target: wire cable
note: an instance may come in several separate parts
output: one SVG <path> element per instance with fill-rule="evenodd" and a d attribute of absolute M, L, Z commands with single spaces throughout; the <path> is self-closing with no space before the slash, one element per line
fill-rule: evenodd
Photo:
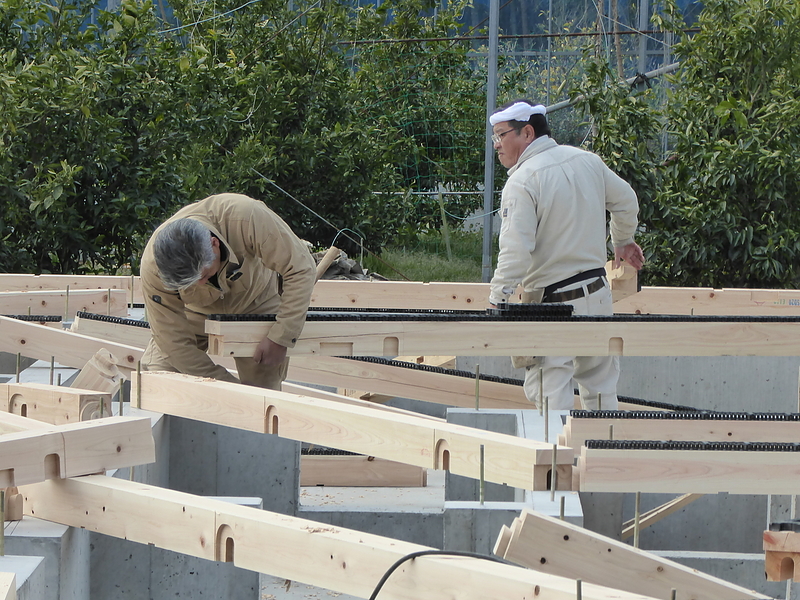
<path fill-rule="evenodd" d="M 170 33 L 191 27 L 227 16 L 245 8 L 250 5 L 263 1 L 261 0 L 251 0 L 238 7 L 222 13 L 191 23 L 165 30 L 158 31 L 158 33 Z"/>
<path fill-rule="evenodd" d="M 503 564 L 512 564 L 505 560 L 497 557 L 470 552 L 460 551 L 434 550 L 425 550 L 414 552 L 407 555 L 396 561 L 384 574 L 376 586 L 369 600 L 375 600 L 379 592 L 393 572 L 404 563 L 419 557 L 430 555 L 447 556 L 454 556 L 474 558 L 493 561 Z"/>

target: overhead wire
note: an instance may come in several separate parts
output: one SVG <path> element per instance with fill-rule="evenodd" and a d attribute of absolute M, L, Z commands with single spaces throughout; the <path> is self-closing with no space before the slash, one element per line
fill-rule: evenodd
<path fill-rule="evenodd" d="M 410 282 L 410 278 L 394 267 L 385 261 L 378 255 L 363 245 L 363 242 L 356 240 L 345 232 L 354 230 L 347 228 L 340 228 L 305 204 L 293 195 L 281 187 L 273 180 L 265 176 L 253 167 L 249 167 L 252 171 L 289 198 L 318 218 L 333 229 L 337 231 L 334 241 L 341 235 L 352 242 L 372 256 L 382 264 L 394 271 L 404 279 Z M 221 145 L 217 144 L 223 151 L 228 152 Z"/>

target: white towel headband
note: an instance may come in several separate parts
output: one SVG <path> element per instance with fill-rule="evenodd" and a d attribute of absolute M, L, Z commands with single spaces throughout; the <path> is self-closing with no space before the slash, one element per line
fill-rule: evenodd
<path fill-rule="evenodd" d="M 525 102 L 517 102 L 509 107 L 499 112 L 492 114 L 489 119 L 491 125 L 493 126 L 501 122 L 514 120 L 527 122 L 533 114 L 537 114 L 546 115 L 546 107 L 540 104 L 533 106 Z"/>

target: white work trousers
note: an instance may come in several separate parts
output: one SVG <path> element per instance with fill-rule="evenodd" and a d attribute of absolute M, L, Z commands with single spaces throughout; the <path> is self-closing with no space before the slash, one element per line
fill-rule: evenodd
<path fill-rule="evenodd" d="M 548 401 L 548 408 L 555 410 L 567 410 L 575 408 L 573 379 L 577 382 L 583 408 L 590 410 L 617 410 L 618 404 L 616 389 L 620 371 L 618 356 L 567 357 L 545 356 L 536 358 L 538 363 L 526 368 L 524 388 L 527 399 L 539 407 L 540 381 L 540 368 L 542 375 L 541 387 L 543 395 Z M 573 315 L 613 315 L 612 296 L 609 286 L 605 286 L 589 295 L 567 302 L 574 307 Z M 567 286 L 555 292 L 565 291 L 583 287 L 594 279 Z"/>

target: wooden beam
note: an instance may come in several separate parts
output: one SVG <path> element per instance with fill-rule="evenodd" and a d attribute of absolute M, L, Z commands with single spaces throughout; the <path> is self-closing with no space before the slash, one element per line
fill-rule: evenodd
<path fill-rule="evenodd" d="M 354 281 L 334 280 L 321 280 L 316 283 L 311 299 L 311 306 L 328 307 L 429 309 L 482 310 L 488 306 L 489 285 L 481 283 L 446 283 Z"/>
<path fill-rule="evenodd" d="M 136 356 L 141 356 L 150 338 L 150 329 L 134 326 L 77 317 L 73 324 L 72 332 L 80 335 L 84 338 L 92 336 L 97 346 L 103 345 L 105 339 L 114 341 L 118 344 L 128 343 L 133 345 L 124 347 L 137 350 Z M 344 403 L 370 407 L 385 411 L 418 416 L 424 416 L 416 413 L 395 408 L 382 406 L 371 402 L 364 402 L 340 395 L 290 383 L 284 382 L 284 390 L 291 393 L 338 401 Z M 213 357 L 216 361 L 235 373 L 236 367 L 232 358 L 226 357 Z M 313 377 L 309 377 L 311 383 L 318 382 L 327 385 L 335 385 Z M 337 360 L 325 357 L 320 360 L 324 362 Z M 116 366 L 124 366 L 117 360 Z M 335 375 L 335 370 L 327 372 Z M 126 367 L 125 372 L 131 372 Z M 302 361 L 303 357 L 296 359 Z M 92 348 L 88 345 L 87 350 Z"/>
<path fill-rule="evenodd" d="M 26 432 L 34 429 L 49 430 L 49 424 L 30 418 L 19 416 L 12 413 L 4 413 L 0 412 L 0 435 L 9 433 Z"/>
<path fill-rule="evenodd" d="M 677 600 L 741 600 L 768 597 L 757 592 L 738 586 L 574 525 L 536 512 L 525 510 L 514 520 L 509 534 L 502 535 L 494 552 L 509 561 L 549 574 L 578 579 L 600 585 L 615 586 L 624 591 L 660 598 L 670 598 L 672 589 L 677 590 Z"/>
<path fill-rule="evenodd" d="M 324 455 L 302 454 L 300 460 L 300 487 L 323 486 L 352 487 L 425 487 L 427 479 L 427 472 L 424 468 L 364 455 Z"/>
<path fill-rule="evenodd" d="M 17 600 L 16 587 L 16 577 L 14 573 L 6 572 L 0 572 L 0 599 L 5 600 Z"/>
<path fill-rule="evenodd" d="M 19 353 L 23 356 L 48 361 L 52 358 L 61 365 L 77 368 L 82 368 L 100 348 L 106 348 L 116 358 L 119 369 L 134 370 L 143 353 L 143 349 L 77 334 L 70 332 L 0 316 L 0 350 L 14 354 Z"/>
<path fill-rule="evenodd" d="M 127 316 L 127 308 L 128 296 L 125 290 L 110 290 L 111 295 L 109 303 L 109 290 L 70 290 L 68 296 L 66 290 L 10 292 L 0 292 L 0 314 L 13 315 L 31 314 L 36 315 L 58 315 L 70 319 L 74 318 L 78 311 L 82 311 L 115 316 Z"/>
<path fill-rule="evenodd" d="M 357 406 L 390 414 L 396 414 L 428 419 L 428 420 L 440 423 L 446 423 L 445 419 L 412 411 L 384 405 L 339 394 L 284 381 L 282 387 L 281 391 L 296 395 L 332 401 L 344 405 Z"/>
<path fill-rule="evenodd" d="M 486 307 L 490 285 L 485 283 L 407 282 L 379 282 L 324 280 L 316 284 L 311 302 L 313 306 L 330 307 L 393 308 L 481 310 Z M 800 315 L 800 290 L 768 290 L 659 287 L 644 287 L 637 293 L 615 302 L 615 313 L 665 314 L 754 315 Z M 125 290 L 130 297 L 132 284 L 134 301 L 140 305 L 143 301 L 139 277 L 120 276 L 0 274 L 0 291 L 65 290 L 68 285 L 72 289 Z M 610 276 L 614 279 L 614 270 L 607 267 Z"/>
<path fill-rule="evenodd" d="M 679 510 L 703 496 L 703 494 L 693 494 L 684 494 L 665 503 L 640 515 L 639 524 L 640 530 L 648 527 Z M 623 522 L 621 538 L 623 540 L 628 539 L 634 536 L 635 524 L 633 519 Z"/>
<path fill-rule="evenodd" d="M 760 316 L 800 316 L 800 290 L 738 289 L 726 289 L 675 287 L 643 287 L 638 293 L 621 299 L 613 304 L 615 313 L 644 314 Z"/>
<path fill-rule="evenodd" d="M 5 494 L 4 513 L 4 521 L 18 521 L 23 519 L 23 500 L 21 494 L 19 494 L 17 487 L 8 487 L 4 489 Z"/>
<path fill-rule="evenodd" d="M 423 546 L 253 508 L 103 476 L 88 477 L 42 483 L 24 487 L 26 513 L 47 520 L 202 558 L 231 562 L 238 567 L 367 599 L 383 575 L 395 562 L 410 553 L 429 549 Z M 575 584 L 573 580 L 485 560 L 451 556 L 426 556 L 409 561 L 390 576 L 379 597 L 383 600 L 484 600 L 491 598 L 510 600 L 561 600 L 574 596 Z M 583 590 L 584 600 L 643 600 L 648 597 L 585 583 Z"/>
<path fill-rule="evenodd" d="M 333 263 L 336 260 L 342 255 L 342 251 L 334 246 L 331 246 L 316 266 L 316 280 L 319 280 Z"/>
<path fill-rule="evenodd" d="M 305 383 L 332 386 L 339 388 L 360 389 L 386 396 L 407 398 L 468 408 L 475 407 L 475 379 L 418 370 L 413 371 L 394 366 L 325 356 L 310 356 L 297 355 L 292 358 L 289 366 L 288 379 Z M 149 328 L 77 317 L 71 328 L 72 332 L 145 348 L 151 336 Z M 527 400 L 521 386 L 483 380 L 480 385 L 480 408 L 521 409 L 530 409 L 531 405 Z M 235 371 L 235 366 L 229 357 L 212 357 L 216 359 L 225 359 L 224 366 Z"/>
<path fill-rule="evenodd" d="M 598 492 L 690 493 L 773 494 L 800 494 L 800 452 L 701 450 L 644 450 L 590 449 L 583 446 L 577 464 L 581 491 Z"/>
<path fill-rule="evenodd" d="M 620 314 L 731 315 L 749 316 L 788 315 L 800 316 L 800 290 L 740 289 L 723 289 L 680 287 L 642 287 L 639 292 L 625 296 L 629 289 L 614 296 L 614 312 Z M 488 305 L 489 285 L 485 283 L 321 281 L 316 284 L 312 299 L 312 306 L 329 307 L 387 308 L 482 310 Z M 606 269 L 612 282 L 612 295 L 615 280 L 625 276 L 607 265 Z M 519 302 L 519 292 L 512 299 Z"/>
<path fill-rule="evenodd" d="M 143 303 L 140 276 L 77 275 L 70 275 L 48 274 L 42 275 L 20 274 L 0 274 L 0 290 L 5 291 L 65 290 L 69 286 L 70 290 L 86 289 L 115 290 L 125 290 L 129 298 L 133 294 L 133 302 L 139 304 Z"/>
<path fill-rule="evenodd" d="M 283 437 L 327 447 L 393 460 L 426 468 L 449 469 L 452 473 L 477 479 L 480 475 L 480 445 L 484 447 L 485 480 L 531 490 L 547 489 L 547 475 L 552 463 L 552 445 L 545 443 L 418 417 L 386 413 L 368 408 L 236 384 L 171 373 L 144 372 L 133 377 L 132 394 L 144 409 L 262 433 L 275 433 Z M 573 456 L 571 449 L 558 447 L 556 459 L 560 473 L 558 479 L 563 489 L 569 489 Z"/>
<path fill-rule="evenodd" d="M 615 269 L 613 266 L 613 261 L 608 261 L 605 266 L 608 280 L 612 293 L 612 300 L 615 304 L 624 298 L 634 295 L 638 292 L 638 274 L 637 270 L 627 263 L 621 263 L 620 267 Z"/>
<path fill-rule="evenodd" d="M 145 348 L 149 342 L 152 336 L 150 328 L 105 321 L 76 316 L 69 330 L 78 334 L 109 340 L 122 344 Z"/>
<path fill-rule="evenodd" d="M 101 348 L 95 354 L 83 367 L 72 382 L 72 387 L 95 390 L 112 394 L 118 391 L 123 381 L 126 377 L 117 366 L 115 357 L 105 348 Z"/>
<path fill-rule="evenodd" d="M 0 437 L 0 488 L 18 486 L 54 478 L 64 478 L 95 473 L 108 469 L 151 463 L 155 461 L 155 447 L 149 418 L 112 417 L 86 422 L 5 434 Z M 6 415 L 0 414 L 1 421 Z"/>
<path fill-rule="evenodd" d="M 618 356 L 800 356 L 800 322 L 720 322 L 552 321 L 420 322 L 376 321 L 372 322 L 310 321 L 306 325 L 291 353 L 332 356 L 390 356 L 431 353 L 476 356 L 497 355 Z M 275 323 L 263 321 L 209 321 L 205 324 L 209 337 L 209 354 L 221 356 L 252 356 L 258 343 Z"/>
<path fill-rule="evenodd" d="M 8 412 L 56 425 L 77 422 L 99 417 L 101 402 L 103 403 L 103 415 L 112 416 L 111 394 L 91 390 L 53 385 L 30 383 L 0 384 L 0 412 Z"/>
<path fill-rule="evenodd" d="M 412 365 L 424 365 L 432 367 L 438 367 L 442 369 L 456 369 L 456 356 L 397 356 L 394 361 L 400 363 L 409 363 Z M 371 391 L 359 389 L 355 389 L 351 387 L 338 387 L 337 392 L 343 395 L 365 400 L 375 403 L 385 403 L 390 401 L 396 395 L 382 394 Z M 385 365 L 397 367 L 397 365 Z"/>
<path fill-rule="evenodd" d="M 563 432 L 559 438 L 559 444 L 572 447 L 577 453 L 587 440 L 608 439 L 613 427 L 613 440 L 647 441 L 651 440 L 672 441 L 747 442 L 795 443 L 800 439 L 800 422 L 788 421 L 760 421 L 664 418 L 653 419 L 643 418 L 576 418 L 568 416 Z"/>
<path fill-rule="evenodd" d="M 792 531 L 776 531 L 766 530 L 763 534 L 763 548 L 765 552 L 765 573 L 767 581 L 783 581 L 789 579 L 797 580 L 800 575 L 800 533 Z"/>
<path fill-rule="evenodd" d="M 375 393 L 467 408 L 475 408 L 475 379 L 421 370 L 415 370 L 389 365 L 324 356 L 307 356 L 299 355 L 291 357 L 288 378 L 306 383 L 335 386 L 339 388 L 359 389 Z M 529 409 L 533 406 L 526 398 L 522 386 L 489 381 L 480 381 L 480 408 Z"/>

